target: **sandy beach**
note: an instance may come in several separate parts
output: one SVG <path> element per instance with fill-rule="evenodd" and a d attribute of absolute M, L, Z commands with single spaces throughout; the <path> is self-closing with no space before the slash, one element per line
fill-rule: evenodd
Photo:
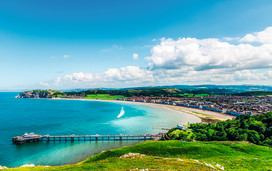
<path fill-rule="evenodd" d="M 55 98 L 53 99 L 62 100 L 73 100 L 92 101 L 108 102 L 119 103 L 126 103 L 130 104 L 143 105 L 161 108 L 167 109 L 169 110 L 181 112 L 189 114 L 196 116 L 200 118 L 205 122 L 205 121 L 207 122 L 211 121 L 214 122 L 219 121 L 223 121 L 234 118 L 234 116 L 228 115 L 221 113 L 204 110 L 198 109 L 190 108 L 179 106 L 170 105 L 164 104 L 151 103 L 137 102 L 129 101 L 111 100 L 92 99 L 79 99 L 61 98 Z"/>

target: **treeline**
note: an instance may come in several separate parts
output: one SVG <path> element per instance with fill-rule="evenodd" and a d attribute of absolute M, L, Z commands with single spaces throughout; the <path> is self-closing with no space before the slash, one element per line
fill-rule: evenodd
<path fill-rule="evenodd" d="M 181 94 L 191 94 L 196 95 L 200 94 L 215 95 L 223 95 L 244 96 L 261 96 L 272 95 L 272 91 L 256 91 L 242 92 L 238 93 L 233 91 L 234 90 L 222 89 L 213 88 L 211 89 L 187 89 L 167 88 L 142 88 L 140 89 L 121 89 L 123 90 L 115 89 L 106 90 L 102 89 L 96 89 L 77 92 L 65 92 L 65 94 L 69 95 L 82 96 L 90 94 L 101 94 L 118 95 L 122 95 L 126 97 L 139 96 L 164 96 L 179 97 L 184 96 Z"/>
<path fill-rule="evenodd" d="M 272 95 L 272 91 L 250 91 L 248 92 L 234 93 L 231 95 L 242 96 L 261 96 Z"/>
<path fill-rule="evenodd" d="M 26 93 L 39 94 L 39 96 L 43 98 L 47 97 L 47 98 L 63 96 L 64 97 L 86 97 L 87 95 L 98 94 L 108 94 L 114 96 L 118 95 L 126 97 L 139 96 L 155 96 L 162 97 L 160 96 L 169 97 L 183 97 L 189 95 L 192 97 L 196 95 L 206 94 L 207 95 L 213 95 L 226 94 L 231 93 L 227 90 L 221 89 L 194 89 L 192 90 L 188 89 L 166 88 L 143 88 L 139 89 L 112 89 L 108 90 L 102 89 L 96 89 L 81 91 L 64 92 L 64 93 L 60 91 L 48 89 L 49 90 L 35 90 L 22 92 L 21 95 L 25 95 Z"/>
<path fill-rule="evenodd" d="M 177 89 L 163 88 L 145 88 L 143 89 L 134 89 L 120 90 L 116 89 L 108 90 L 98 89 L 82 91 L 83 92 L 67 92 L 64 94 L 71 95 L 76 95 L 78 96 L 92 94 L 102 94 L 117 95 L 121 95 L 126 97 L 139 96 L 179 96 L 180 93 L 182 93 L 182 91 Z"/>
<path fill-rule="evenodd" d="M 184 95 L 181 95 L 187 93 L 190 94 L 195 94 L 193 95 L 200 94 L 207 94 L 209 95 L 220 94 L 220 91 L 221 90 L 212 90 L 213 91 L 206 89 L 196 89 L 192 90 L 186 89 L 166 88 L 143 88 L 141 89 L 122 89 L 124 90 L 113 89 L 109 90 L 99 89 L 88 90 L 79 92 L 65 92 L 66 95 L 83 96 L 85 96 L 89 94 L 102 94 L 117 95 L 121 95 L 126 97 L 139 96 L 163 96 L 180 97 Z M 222 94 L 223 90 L 225 92 L 223 89 L 221 93 L 222 95 L 223 93 Z"/>
<path fill-rule="evenodd" d="M 194 124 L 190 124 L 187 130 L 179 130 L 178 128 L 174 128 L 169 131 L 166 136 L 166 139 L 177 139 L 188 140 L 211 141 L 248 141 L 255 144 L 261 145 L 272 146 L 272 112 L 252 116 L 248 115 L 240 116 L 232 120 L 229 120 L 216 123 L 204 124 L 200 123 Z"/>
<path fill-rule="evenodd" d="M 193 97 L 199 95 L 203 95 L 203 94 L 211 96 L 216 95 L 225 95 L 246 96 L 257 96 L 272 95 L 272 91 L 254 91 L 248 92 L 236 93 L 230 90 L 224 89 L 219 89 L 215 88 L 209 89 L 200 89 L 202 88 L 196 89 L 187 89 L 167 88 L 142 88 L 138 89 L 108 89 L 110 90 L 102 89 L 96 89 L 81 91 L 64 92 L 64 93 L 60 91 L 48 89 L 49 90 L 35 90 L 23 92 L 20 94 L 23 96 L 27 93 L 39 94 L 42 98 L 47 97 L 47 98 L 64 96 L 62 97 L 86 97 L 87 95 L 98 94 L 108 94 L 113 96 L 118 95 L 126 97 L 139 96 L 149 96 L 180 97 L 188 96 L 189 97 Z"/>

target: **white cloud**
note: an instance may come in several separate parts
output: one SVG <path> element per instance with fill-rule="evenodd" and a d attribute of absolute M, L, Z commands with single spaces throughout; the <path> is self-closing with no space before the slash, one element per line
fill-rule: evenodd
<path fill-rule="evenodd" d="M 238 41 L 242 38 L 238 37 L 224 37 L 223 40 L 228 41 Z"/>
<path fill-rule="evenodd" d="M 155 81 L 153 77 L 152 72 L 146 69 L 135 66 L 125 66 L 127 67 L 115 68 L 111 68 L 106 71 L 102 73 L 97 74 L 83 73 L 82 72 L 78 73 L 74 73 L 63 77 L 59 77 L 55 80 L 54 85 L 57 86 L 71 86 L 78 87 L 76 86 L 87 87 L 93 87 L 97 86 L 99 87 L 103 86 L 108 87 L 116 86 L 121 87 L 132 85 L 139 85 L 144 82 L 146 83 Z"/>
<path fill-rule="evenodd" d="M 50 84 L 46 82 L 40 82 L 39 84 L 42 86 L 50 86 Z"/>
<path fill-rule="evenodd" d="M 135 52 L 132 56 L 134 60 L 138 60 L 139 59 L 139 55 L 136 53 Z"/>
<path fill-rule="evenodd" d="M 64 76 L 63 80 L 64 79 L 65 80 L 69 80 L 77 82 L 82 81 L 92 81 L 93 79 L 93 74 L 89 73 L 85 73 L 81 72 L 79 73 L 72 73 L 74 74 Z"/>
<path fill-rule="evenodd" d="M 265 44 L 272 44 L 272 27 L 267 27 L 264 31 L 252 33 L 253 34 L 248 34 L 242 38 L 241 39 L 240 41 L 243 42 L 257 42 Z"/>
<path fill-rule="evenodd" d="M 62 57 L 65 59 L 69 58 L 70 56 L 66 54 Z"/>
<path fill-rule="evenodd" d="M 151 51 L 151 56 L 146 58 L 149 62 L 149 66 L 154 70 L 159 69 L 180 69 L 182 68 L 188 71 L 198 71 L 212 69 L 229 69 L 236 70 L 262 68 L 268 68 L 272 67 L 272 44 L 263 44 L 258 46 L 254 46 L 250 44 L 240 44 L 236 45 L 221 41 L 217 39 L 207 39 L 185 38 L 181 38 L 177 40 L 169 39 L 162 39 L 160 44 L 153 47 Z"/>
<path fill-rule="evenodd" d="M 103 72 L 102 77 L 104 77 L 104 80 L 111 81 L 131 81 L 135 82 L 142 81 L 153 81 L 153 77 L 151 71 L 135 66 L 128 66 L 117 69 L 115 68 L 108 69 L 104 74 Z"/>
<path fill-rule="evenodd" d="M 145 67 L 129 66 L 118 68 L 111 68 L 104 72 L 96 74 L 79 72 L 67 75 L 63 77 L 59 77 L 55 80 L 54 85 L 64 87 L 80 87 L 84 88 L 99 87 L 125 87 L 157 85 L 192 84 L 271 84 L 272 74 L 272 43 L 262 35 L 270 36 L 270 28 L 266 28 L 263 32 L 248 34 L 255 38 L 248 39 L 249 35 L 242 38 L 230 38 L 221 40 L 213 38 L 206 39 L 188 38 L 180 38 L 176 40 L 162 38 L 159 44 L 152 47 L 150 56 L 145 58 L 149 65 Z M 137 60 L 138 54 L 134 53 L 132 57 Z M 250 43 L 252 42 L 259 42 L 258 45 Z M 229 43 L 234 40 L 236 43 Z"/>

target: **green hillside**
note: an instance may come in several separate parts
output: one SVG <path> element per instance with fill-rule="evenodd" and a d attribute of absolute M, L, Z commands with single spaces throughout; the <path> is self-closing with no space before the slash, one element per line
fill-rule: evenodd
<path fill-rule="evenodd" d="M 251 144 L 247 142 L 191 142 L 177 141 L 171 140 L 173 141 L 151 141 L 145 142 L 132 146 L 106 151 L 89 158 L 83 162 L 74 165 L 70 165 L 51 167 L 47 167 L 39 166 L 35 168 L 18 168 L 13 170 L 91 170 L 137 170 L 136 168 L 140 169 L 159 170 L 222 170 L 222 166 L 226 170 L 272 170 L 272 149 L 268 147 Z M 138 154 L 124 155 L 129 153 L 140 153 Z"/>
<path fill-rule="evenodd" d="M 17 98 L 48 98 L 59 97 L 63 95 L 64 93 L 60 91 L 49 89 L 45 89 L 47 90 L 34 90 L 21 92 L 18 96 L 15 97 Z"/>
<path fill-rule="evenodd" d="M 187 140 L 210 141 L 248 141 L 255 144 L 268 146 L 272 147 L 272 111 L 264 114 L 258 115 L 252 115 L 254 116 L 247 115 L 236 117 L 235 119 L 213 123 L 208 124 L 198 123 L 188 125 L 188 130 L 181 130 L 178 128 L 173 128 L 169 130 L 167 134 L 164 138 L 166 139 L 179 140 Z"/>

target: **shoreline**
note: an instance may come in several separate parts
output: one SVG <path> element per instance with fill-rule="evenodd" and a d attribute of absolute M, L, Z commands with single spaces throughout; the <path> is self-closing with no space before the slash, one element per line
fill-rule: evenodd
<path fill-rule="evenodd" d="M 201 109 L 196 109 L 187 107 L 177 106 L 165 104 L 152 103 L 138 102 L 129 101 L 113 100 L 94 99 L 86 99 L 74 98 L 76 99 L 68 98 L 54 98 L 51 100 L 72 100 L 91 101 L 105 102 L 118 103 L 122 103 L 138 105 L 143 105 L 153 107 L 161 108 L 166 109 L 172 111 L 184 113 L 196 116 L 202 120 L 204 122 L 214 122 L 223 121 L 234 118 L 234 116 L 229 115 L 221 113 L 210 111 L 205 110 Z"/>
<path fill-rule="evenodd" d="M 180 106 L 176 106 L 165 104 L 150 103 L 140 102 L 126 101 L 112 100 L 92 99 L 84 99 L 74 98 L 76 99 L 68 98 L 54 98 L 48 100 L 70 100 L 89 101 L 105 102 L 116 103 L 121 103 L 137 105 L 141 105 L 164 109 L 168 110 L 172 112 L 180 113 L 184 113 L 188 114 L 193 115 L 199 118 L 203 121 L 205 122 L 205 120 L 210 122 L 212 121 L 216 122 L 218 121 L 222 121 L 233 118 L 233 116 L 227 115 L 226 114 L 209 111 L 198 109 L 189 108 Z M 92 154 L 91 156 L 89 156 L 85 159 L 77 163 L 73 164 L 65 164 L 68 165 L 76 165 L 82 163 L 90 157 L 93 156 Z M 25 166 L 26 168 L 33 167 L 53 167 L 51 166 L 36 165 L 32 166 Z M 23 166 L 18 166 L 20 167 L 16 167 L 6 168 L 9 169 L 19 168 Z M 64 165 L 58 165 L 61 166 L 66 166 Z"/>

